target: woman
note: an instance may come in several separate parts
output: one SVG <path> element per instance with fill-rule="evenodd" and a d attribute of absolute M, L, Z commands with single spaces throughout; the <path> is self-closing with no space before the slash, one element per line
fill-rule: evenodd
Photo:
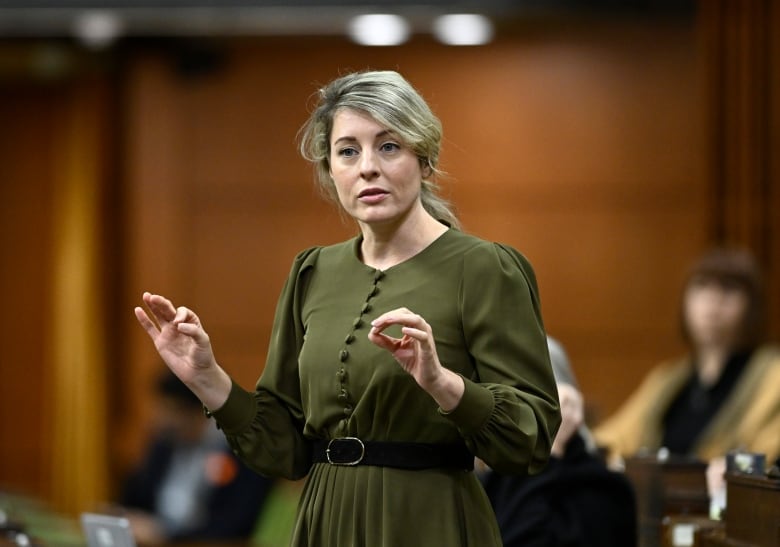
<path fill-rule="evenodd" d="M 203 326 L 195 313 L 158 295 L 143 294 L 151 315 L 136 307 L 136 315 L 170 368 L 198 395 L 246 463 L 262 474 L 295 479 L 308 474 L 292 539 L 294 546 L 500 545 L 500 536 L 488 500 L 471 470 L 475 454 L 499 471 L 522 474 L 538 472 L 546 463 L 560 418 L 533 272 L 527 260 L 514 249 L 475 238 L 453 228 L 457 221 L 433 186 L 441 139 L 441 124 L 411 85 L 395 72 L 361 72 L 340 77 L 320 91 L 320 102 L 303 128 L 301 150 L 315 166 L 319 181 L 360 228 L 358 237 L 340 244 L 307 249 L 297 256 L 278 303 L 266 365 L 253 393 L 238 387 L 216 361 Z"/>
<path fill-rule="evenodd" d="M 690 354 L 683 359 L 662 365 L 651 372 L 639 388 L 616 414 L 595 430 L 596 442 L 608 448 L 614 461 L 643 449 L 653 450 L 664 447 L 674 454 L 715 462 L 715 468 L 722 470 L 722 459 L 728 451 L 736 449 L 765 453 L 769 462 L 780 454 L 780 368 L 780 354 L 776 348 L 763 344 L 764 319 L 762 290 L 757 268 L 752 257 L 747 252 L 731 249 L 715 249 L 700 258 L 691 271 L 683 293 L 682 306 L 683 335 L 690 345 Z M 713 477 L 723 473 L 713 472 Z"/>

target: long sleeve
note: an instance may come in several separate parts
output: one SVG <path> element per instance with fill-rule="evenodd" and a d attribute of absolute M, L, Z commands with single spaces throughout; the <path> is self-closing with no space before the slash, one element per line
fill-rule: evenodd
<path fill-rule="evenodd" d="M 254 392 L 249 392 L 234 383 L 227 401 L 220 409 L 212 413 L 231 446 L 248 467 L 264 475 L 294 480 L 307 475 L 311 465 L 311 448 L 303 433 L 305 418 L 302 406 L 298 359 L 304 336 L 304 329 L 300 314 L 301 302 L 305 294 L 307 272 L 316 260 L 318 249 L 313 248 L 300 253 L 296 258 L 278 301 L 265 368 Z"/>
<path fill-rule="evenodd" d="M 518 474 L 537 473 L 546 465 L 560 420 L 556 386 L 549 358 L 547 342 L 541 316 L 537 285 L 531 266 L 523 256 L 512 248 L 494 244 L 477 245 L 463 256 L 463 276 L 459 298 L 465 339 L 476 373 L 475 377 L 464 379 L 466 386 L 463 398 L 457 408 L 446 416 L 457 426 L 470 450 L 498 472 Z"/>

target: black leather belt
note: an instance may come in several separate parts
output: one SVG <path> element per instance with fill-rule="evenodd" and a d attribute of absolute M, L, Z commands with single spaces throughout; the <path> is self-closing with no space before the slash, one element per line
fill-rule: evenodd
<path fill-rule="evenodd" d="M 313 443 L 313 462 L 344 466 L 369 465 L 414 470 L 437 468 L 455 468 L 469 471 L 473 469 L 474 457 L 464 444 L 436 444 L 401 442 L 364 441 L 355 437 L 346 437 L 329 440 L 318 440 Z"/>

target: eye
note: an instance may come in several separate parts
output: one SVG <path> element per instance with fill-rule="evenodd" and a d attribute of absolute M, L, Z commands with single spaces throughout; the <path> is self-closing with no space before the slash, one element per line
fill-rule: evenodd
<path fill-rule="evenodd" d="M 356 156 L 358 152 L 355 148 L 351 147 L 344 147 L 346 148 L 339 149 L 337 153 L 338 155 L 342 157 L 349 158 Z"/>
<path fill-rule="evenodd" d="M 386 142 L 379 146 L 381 152 L 395 152 L 401 149 L 400 145 L 394 142 Z"/>

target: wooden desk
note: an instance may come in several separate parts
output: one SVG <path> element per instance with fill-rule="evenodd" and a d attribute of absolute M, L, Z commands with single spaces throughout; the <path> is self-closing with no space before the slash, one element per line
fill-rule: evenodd
<path fill-rule="evenodd" d="M 725 524 L 726 538 L 754 545 L 758 547 L 780 547 L 780 480 L 762 477 L 728 473 L 726 477 L 727 485 L 727 494 Z"/>
<path fill-rule="evenodd" d="M 706 517 L 709 513 L 709 500 L 706 483 L 706 463 L 694 460 L 673 458 L 660 460 L 654 456 L 638 456 L 626 459 L 626 474 L 635 488 L 637 499 L 637 519 L 639 530 L 639 547 L 659 547 L 662 543 L 663 518 L 667 516 L 686 515 Z"/>
<path fill-rule="evenodd" d="M 730 473 L 726 475 L 727 489 L 726 510 L 724 516 L 724 525 L 721 529 L 704 531 L 700 534 L 696 545 L 703 547 L 780 547 L 780 480 Z"/>

